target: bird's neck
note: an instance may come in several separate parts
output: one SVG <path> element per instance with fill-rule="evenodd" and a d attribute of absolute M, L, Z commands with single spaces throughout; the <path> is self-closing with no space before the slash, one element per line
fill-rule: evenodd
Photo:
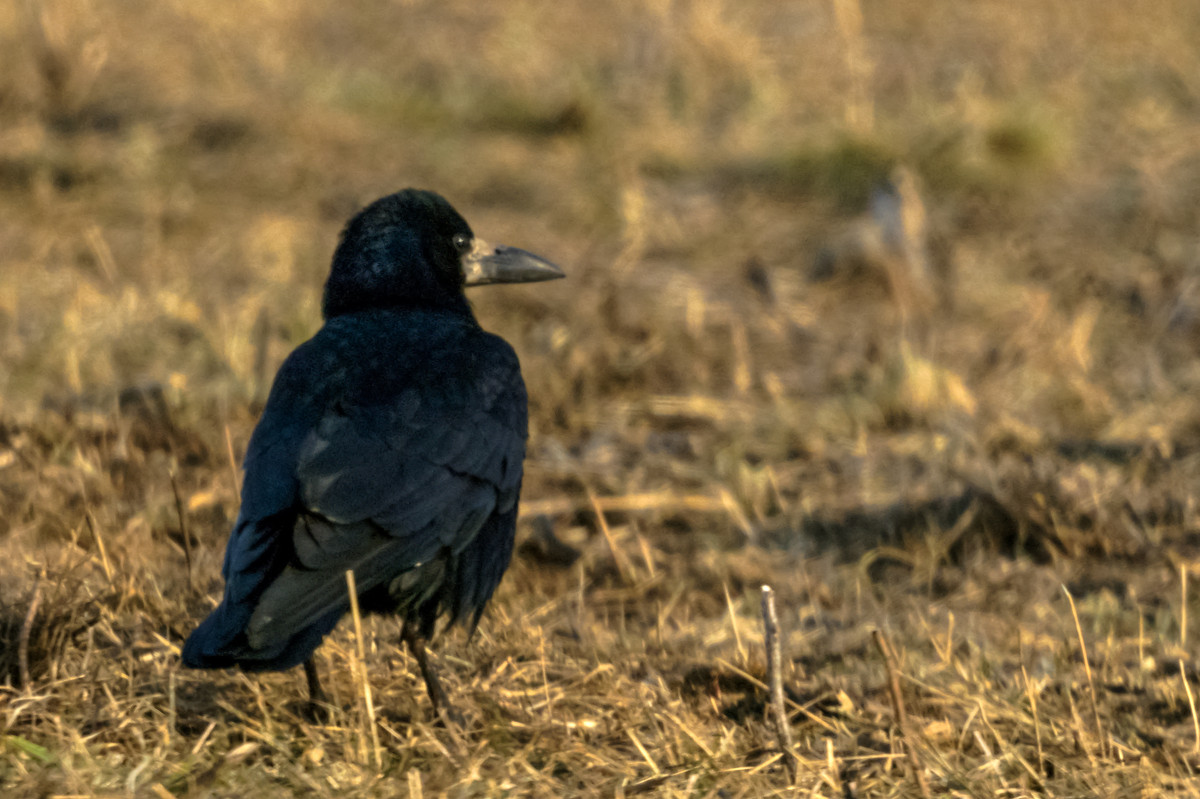
<path fill-rule="evenodd" d="M 461 292 L 454 296 L 446 296 L 433 301 L 428 298 L 404 297 L 370 296 L 359 293 L 349 296 L 332 295 L 328 290 L 324 298 L 322 311 L 325 321 L 341 316 L 370 311 L 393 311 L 397 312 L 434 311 L 452 314 L 463 318 L 477 324 L 473 311 L 467 299 Z"/>

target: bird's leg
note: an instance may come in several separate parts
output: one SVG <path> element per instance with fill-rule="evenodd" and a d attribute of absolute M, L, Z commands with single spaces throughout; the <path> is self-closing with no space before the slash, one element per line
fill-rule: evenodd
<path fill-rule="evenodd" d="M 447 720 L 453 722 L 458 726 L 462 726 L 462 718 L 449 702 L 446 694 L 442 687 L 432 666 L 429 662 L 424 638 L 406 622 L 402 629 L 401 638 L 408 646 L 419 667 L 435 712 Z"/>
<path fill-rule="evenodd" d="M 313 657 L 309 657 L 303 664 L 309 691 L 308 711 L 314 720 L 323 720 L 327 715 L 327 698 L 320 684 L 318 671 Z"/>

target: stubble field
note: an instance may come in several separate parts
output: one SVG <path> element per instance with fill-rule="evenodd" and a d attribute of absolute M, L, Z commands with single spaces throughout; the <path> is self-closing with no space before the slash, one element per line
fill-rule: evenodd
<path fill-rule="evenodd" d="M 358 4 L 29 0 L 0 7 L 0 792 L 5 796 L 672 796 L 1191 796 L 1200 795 L 1197 644 L 1200 442 L 1200 11 L 1192 0 L 928 3 L 619 0 L 608 5 L 450 0 Z M 438 724 L 393 620 L 365 619 L 361 643 L 347 619 L 317 655 L 336 709 L 323 724 L 305 718 L 302 674 L 197 673 L 178 668 L 181 640 L 219 598 L 222 548 L 238 507 L 239 461 L 279 361 L 318 328 L 320 290 L 341 224 L 364 202 L 411 184 L 444 193 L 482 237 L 535 251 L 563 265 L 569 280 L 472 293 L 479 321 L 518 349 L 531 397 L 531 430 L 517 556 L 474 638 L 448 632 L 436 658 L 465 724 Z M 792 753 L 781 756 L 767 698 L 760 587 L 777 593 Z M 892 648 L 902 724 L 876 633 Z"/>

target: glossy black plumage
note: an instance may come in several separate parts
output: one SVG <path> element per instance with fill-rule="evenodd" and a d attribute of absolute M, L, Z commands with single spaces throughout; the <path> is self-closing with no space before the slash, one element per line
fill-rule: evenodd
<path fill-rule="evenodd" d="M 228 544 L 223 571 L 226 583 L 223 601 L 188 638 L 183 650 L 184 665 L 201 668 L 282 669 L 304 663 L 349 607 L 344 571 L 354 569 L 361 607 L 366 611 L 400 613 L 409 629 L 427 638 L 440 616 L 474 625 L 511 559 L 527 426 L 526 394 L 515 352 L 505 341 L 480 329 L 463 294 L 464 282 L 530 281 L 562 276 L 552 265 L 520 250 L 486 248 L 449 204 L 435 193 L 408 190 L 377 201 L 350 220 L 336 253 L 324 297 L 325 326 L 287 358 L 277 375 L 264 412 L 247 448 L 241 510 Z"/>

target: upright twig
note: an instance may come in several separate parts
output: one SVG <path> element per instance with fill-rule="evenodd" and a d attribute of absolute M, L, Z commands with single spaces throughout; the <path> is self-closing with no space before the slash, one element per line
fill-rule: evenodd
<path fill-rule="evenodd" d="M 1193 724 L 1194 738 L 1194 742 L 1192 750 L 1193 754 L 1200 753 L 1200 715 L 1198 715 L 1195 698 L 1188 681 L 1184 664 L 1182 657 L 1178 662 L 1178 665 L 1183 685 L 1187 698 Z"/>
<path fill-rule="evenodd" d="M 797 779 L 797 767 L 790 727 L 784 703 L 784 694 L 782 680 L 782 657 L 779 630 L 779 625 L 773 589 L 768 585 L 762 585 L 762 612 L 764 624 L 770 704 L 778 741 L 782 753 L 784 766 L 793 785 Z"/>
<path fill-rule="evenodd" d="M 32 628 L 42 597 L 41 588 L 42 575 L 39 573 L 35 580 L 28 609 L 22 625 L 18 642 L 18 668 L 22 689 L 28 690 L 31 684 L 28 649 Z"/>
<path fill-rule="evenodd" d="M 911 731 L 902 697 L 898 667 L 893 649 L 881 631 L 877 629 L 873 631 L 874 641 L 885 662 L 888 679 L 888 691 L 898 729 L 902 738 L 913 778 L 922 797 L 930 799 L 931 794 Z"/>
<path fill-rule="evenodd" d="M 1107 740 L 1098 710 L 1098 702 L 1087 649 L 1076 607 L 1073 597 L 1065 585 L 1061 586 L 1068 600 L 1079 642 L 1088 686 L 1092 715 L 1101 756 L 1108 757 L 1108 749 Z"/>
<path fill-rule="evenodd" d="M 361 682 L 361 691 L 365 707 L 366 721 L 369 726 L 375 765 L 377 769 L 382 769 L 382 756 L 370 683 L 366 673 L 364 641 L 354 571 L 347 569 L 345 574 L 348 590 L 355 633 L 357 654 L 357 669 Z"/>
<path fill-rule="evenodd" d="M 169 473 L 183 542 L 186 568 L 186 581 L 189 592 L 193 592 L 191 539 L 187 521 L 187 517 L 184 507 L 175 472 L 173 468 Z"/>

